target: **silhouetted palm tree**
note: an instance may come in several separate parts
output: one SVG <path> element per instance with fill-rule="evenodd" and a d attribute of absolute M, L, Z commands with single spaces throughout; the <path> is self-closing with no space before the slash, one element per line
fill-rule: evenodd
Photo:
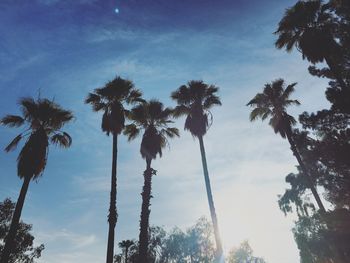
<path fill-rule="evenodd" d="M 221 105 L 220 99 L 216 94 L 218 91 L 218 87 L 206 84 L 202 81 L 190 81 L 187 85 L 183 85 L 177 90 L 171 94 L 172 99 L 176 101 L 178 105 L 174 111 L 174 116 L 177 117 L 184 115 L 186 116 L 185 126 L 185 130 L 189 130 L 193 136 L 197 137 L 199 141 L 205 182 L 209 205 L 216 243 L 217 257 L 218 259 L 223 258 L 223 253 L 216 214 L 214 204 L 211 188 L 203 140 L 203 137 L 206 133 L 210 125 L 210 119 L 213 117 L 209 111 L 214 105 Z"/>
<path fill-rule="evenodd" d="M 124 251 L 124 256 L 125 254 L 124 259 L 125 261 L 123 262 L 127 263 L 128 261 L 128 255 L 129 249 L 133 244 L 134 246 L 134 241 L 130 240 L 123 240 L 123 241 L 119 243 L 119 247 Z"/>
<path fill-rule="evenodd" d="M 292 116 L 287 113 L 286 108 L 291 105 L 300 105 L 299 100 L 292 100 L 288 97 L 293 93 L 296 82 L 284 88 L 284 79 L 279 79 L 274 81 L 270 84 L 266 84 L 262 93 L 259 93 L 246 105 L 254 108 L 250 114 L 250 120 L 254 121 L 258 118 L 264 120 L 269 117 L 271 117 L 269 123 L 272 127 L 277 135 L 278 132 L 283 138 L 287 138 L 291 146 L 291 149 L 308 181 L 311 190 L 321 211 L 326 212 L 323 204 L 311 179 L 309 172 L 304 163 L 294 141 L 292 127 L 297 122 Z"/>
<path fill-rule="evenodd" d="M 110 194 L 110 205 L 108 219 L 109 227 L 106 263 L 113 263 L 114 247 L 114 233 L 117 220 L 116 200 L 117 190 L 117 147 L 118 135 L 120 135 L 124 128 L 125 124 L 125 115 L 127 111 L 125 108 L 125 104 L 133 104 L 142 101 L 141 97 L 142 93 L 134 87 L 134 84 L 130 81 L 117 76 L 115 79 L 107 83 L 104 87 L 95 89 L 93 93 L 89 93 L 85 101 L 85 103 L 92 105 L 93 111 L 97 112 L 102 111 L 103 113 L 101 127 L 103 132 L 105 132 L 108 136 L 111 132 L 113 136 L 112 157 L 111 191 Z"/>
<path fill-rule="evenodd" d="M 129 141 L 137 137 L 141 130 L 144 130 L 141 143 L 140 151 L 142 158 L 146 160 L 146 169 L 144 172 L 144 183 L 142 195 L 142 203 L 139 240 L 139 263 L 146 263 L 149 261 L 147 256 L 148 242 L 149 237 L 148 232 L 149 228 L 150 202 L 151 196 L 152 176 L 157 172 L 151 168 L 151 161 L 156 158 L 157 155 L 162 156 L 162 150 L 167 144 L 167 138 L 172 138 L 179 135 L 178 129 L 173 127 L 168 127 L 169 123 L 171 123 L 172 110 L 164 107 L 162 103 L 156 100 L 150 100 L 149 102 L 145 102 L 133 108 L 128 116 L 132 123 L 126 126 L 124 133 L 128 136 Z"/>
<path fill-rule="evenodd" d="M 23 184 L 16 205 L 11 224 L 10 229 L 6 238 L 5 243 L 0 262 L 3 263 L 8 263 L 9 257 L 13 248 L 13 242 L 15 237 L 26 195 L 30 181 L 36 179 L 42 175 L 46 165 L 48 154 L 48 147 L 50 143 L 67 148 L 71 145 L 72 140 L 69 134 L 60 130 L 64 125 L 74 118 L 71 112 L 63 109 L 57 104 L 47 99 L 22 98 L 19 103 L 22 112 L 21 116 L 17 115 L 7 115 L 0 120 L 1 125 L 12 127 L 20 127 L 25 126 L 24 131 L 14 138 L 4 150 L 8 152 L 15 149 L 21 139 L 27 138 L 26 142 L 21 150 L 17 159 L 17 174 L 23 180 Z"/>
<path fill-rule="evenodd" d="M 347 87 L 343 79 L 339 65 L 341 58 L 341 47 L 337 42 L 333 32 L 334 30 L 331 16 L 327 11 L 326 13 L 327 6 L 322 4 L 322 0 L 310 0 L 308 1 L 299 1 L 292 7 L 288 9 L 279 24 L 277 31 L 274 33 L 278 35 L 277 41 L 275 43 L 276 47 L 280 49 L 284 48 L 289 52 L 295 47 L 302 53 L 303 57 L 314 64 L 316 63 L 325 61 L 328 65 L 332 73 L 342 88 Z"/>

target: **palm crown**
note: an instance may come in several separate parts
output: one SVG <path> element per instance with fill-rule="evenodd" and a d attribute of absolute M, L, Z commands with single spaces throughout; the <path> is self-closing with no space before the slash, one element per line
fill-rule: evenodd
<path fill-rule="evenodd" d="M 48 146 L 50 142 L 63 147 L 70 147 L 72 140 L 69 134 L 60 130 L 64 125 L 73 119 L 73 115 L 70 111 L 62 109 L 59 105 L 48 99 L 35 99 L 27 97 L 20 100 L 19 104 L 22 112 L 21 116 L 17 115 L 7 115 L 0 120 L 1 124 L 10 127 L 19 127 L 26 126 L 23 132 L 16 136 L 5 149 L 7 152 L 15 149 L 18 144 L 23 138 L 28 137 L 28 138 L 18 157 L 18 175 L 22 178 L 28 176 L 34 179 L 41 175 L 46 165 Z"/>
<path fill-rule="evenodd" d="M 162 155 L 162 150 L 167 144 L 167 138 L 172 138 L 179 135 L 178 129 L 174 127 L 168 127 L 169 124 L 174 122 L 171 120 L 172 114 L 172 110 L 169 108 L 165 108 L 163 104 L 156 100 L 150 100 L 150 101 L 139 104 L 131 110 L 128 116 L 132 123 L 126 126 L 124 132 L 128 137 L 129 140 L 135 139 L 143 129 L 144 131 L 141 144 L 140 152 L 143 158 L 149 161 L 156 158 L 157 154 Z"/>
<path fill-rule="evenodd" d="M 134 85 L 131 81 L 123 79 L 117 76 L 115 79 L 107 83 L 104 87 L 95 89 L 93 93 L 89 93 L 85 101 L 85 103 L 92 105 L 94 111 L 104 111 L 101 125 L 102 131 L 106 132 L 107 136 L 109 133 L 116 134 L 120 134 L 125 126 L 125 116 L 128 111 L 124 107 L 124 103 L 131 104 L 143 101 L 141 97 L 142 93 L 134 87 Z"/>
<path fill-rule="evenodd" d="M 250 114 L 250 120 L 253 121 L 260 117 L 263 120 L 271 116 L 269 123 L 273 128 L 275 132 L 280 134 L 284 139 L 288 131 L 296 122 L 294 118 L 286 113 L 286 108 L 291 105 L 300 105 L 299 100 L 293 100 L 289 99 L 291 93 L 293 93 L 296 83 L 291 84 L 284 88 L 284 79 L 279 79 L 274 81 L 270 84 L 266 84 L 264 89 L 262 93 L 258 93 L 247 105 L 248 106 L 255 107 Z"/>
<path fill-rule="evenodd" d="M 193 136 L 199 137 L 204 135 L 207 131 L 210 125 L 209 119 L 211 116 L 209 109 L 216 105 L 221 105 L 220 99 L 216 94 L 219 88 L 213 85 L 208 85 L 201 81 L 196 81 L 192 80 L 194 81 L 189 81 L 187 85 L 183 85 L 171 94 L 171 98 L 177 102 L 178 106 L 175 107 L 174 112 L 174 116 L 177 117 L 184 115 L 186 115 L 185 130 L 189 130 Z"/>

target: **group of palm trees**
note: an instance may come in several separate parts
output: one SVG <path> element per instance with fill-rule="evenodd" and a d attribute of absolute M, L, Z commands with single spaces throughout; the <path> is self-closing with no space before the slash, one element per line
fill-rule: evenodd
<path fill-rule="evenodd" d="M 148 262 L 148 255 L 150 201 L 152 197 L 152 177 L 156 172 L 151 165 L 153 160 L 158 156 L 162 157 L 162 150 L 168 143 L 168 139 L 180 136 L 177 127 L 170 127 L 175 117 L 186 116 L 184 128 L 199 140 L 206 189 L 216 244 L 216 257 L 218 262 L 223 262 L 223 252 L 211 188 L 205 153 L 203 138 L 211 124 L 212 116 L 209 109 L 216 105 L 221 105 L 220 99 L 217 95 L 218 87 L 212 85 L 208 85 L 202 81 L 191 81 L 180 87 L 170 95 L 177 105 L 174 109 L 165 106 L 159 101 L 154 99 L 147 101 L 143 99 L 141 91 L 135 88 L 134 83 L 118 76 L 103 87 L 95 90 L 86 97 L 85 103 L 90 104 L 95 112 L 103 111 L 101 126 L 102 131 L 108 135 L 112 134 L 112 167 L 110 201 L 108 220 L 109 225 L 106 263 L 112 263 L 114 256 L 114 241 L 115 229 L 117 222 L 117 165 L 118 135 L 125 134 L 130 142 L 143 132 L 140 149 L 141 156 L 146 162 L 146 168 L 144 172 L 144 181 L 140 221 L 139 246 L 139 262 Z M 57 103 L 47 99 L 40 99 L 25 98 L 20 100 L 21 116 L 13 115 L 7 115 L 1 119 L 1 124 L 10 127 L 18 127 L 25 126 L 22 133 L 15 137 L 5 149 L 7 152 L 13 150 L 22 139 L 28 137 L 17 159 L 17 172 L 23 183 L 1 257 L 0 263 L 7 263 L 12 250 L 26 194 L 31 180 L 35 179 L 43 173 L 47 161 L 48 147 L 50 143 L 65 147 L 70 147 L 72 140 L 68 133 L 60 129 L 74 118 L 72 112 L 61 108 Z M 312 179 L 302 159 L 294 141 L 292 127 L 296 121 L 286 110 L 287 106 L 301 104 L 296 100 L 289 99 L 297 83 L 285 86 L 284 80 L 280 79 L 265 85 L 262 93 L 258 93 L 247 105 L 254 107 L 250 115 L 250 120 L 254 122 L 259 116 L 263 121 L 270 116 L 270 124 L 275 132 L 288 139 L 291 149 L 308 181 L 308 185 L 312 192 L 321 211 L 325 210 Z"/>
<path fill-rule="evenodd" d="M 108 218 L 109 225 L 106 262 L 112 263 L 114 255 L 115 228 L 117 223 L 117 166 L 118 136 L 122 134 L 126 135 L 129 141 L 134 139 L 143 131 L 140 149 L 141 156 L 146 162 L 146 168 L 143 174 L 144 178 L 140 223 L 138 263 L 148 263 L 148 253 L 150 204 L 152 196 L 152 177 L 157 172 L 151 167 L 152 162 L 157 156 L 161 157 L 163 148 L 168 144 L 168 140 L 179 135 L 179 130 L 175 127 L 171 127 L 174 118 L 186 115 L 185 128 L 199 141 L 206 188 L 216 243 L 216 257 L 218 262 L 223 262 L 223 253 L 208 171 L 205 153 L 203 138 L 211 124 L 212 118 L 209 109 L 216 105 L 221 105 L 220 99 L 217 95 L 218 87 L 206 84 L 202 81 L 190 81 L 172 93 L 171 97 L 178 105 L 174 108 L 165 107 L 160 101 L 153 99 L 147 101 L 143 99 L 141 91 L 135 88 L 133 82 L 117 76 L 103 87 L 96 89 L 87 96 L 85 103 L 90 104 L 94 112 L 103 112 L 101 126 L 102 131 L 108 135 L 112 134 L 112 164 L 110 202 Z M 23 132 L 16 136 L 4 150 L 9 151 L 15 149 L 22 138 L 28 137 L 17 159 L 17 175 L 23 179 L 23 183 L 1 257 L 0 263 L 8 263 L 13 246 L 26 194 L 31 180 L 35 179 L 43 173 L 46 164 L 49 144 L 54 144 L 64 147 L 70 147 L 72 140 L 68 133 L 61 131 L 62 127 L 73 119 L 72 112 L 63 109 L 53 101 L 46 99 L 23 98 L 19 103 L 22 115 L 7 115 L 0 120 L 1 124 L 10 127 L 20 127 L 25 125 Z"/>

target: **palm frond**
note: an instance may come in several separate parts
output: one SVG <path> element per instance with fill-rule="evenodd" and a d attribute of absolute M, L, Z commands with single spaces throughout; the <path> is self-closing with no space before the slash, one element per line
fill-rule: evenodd
<path fill-rule="evenodd" d="M 98 94 L 94 93 L 89 93 L 84 102 L 86 103 L 84 104 L 92 104 L 99 103 L 101 102 L 101 98 Z"/>
<path fill-rule="evenodd" d="M 211 95 L 207 97 L 204 100 L 203 105 L 203 109 L 207 110 L 214 106 L 215 105 L 222 105 L 219 97 L 215 95 Z"/>
<path fill-rule="evenodd" d="M 254 121 L 258 119 L 259 117 L 263 119 L 261 120 L 265 120 L 272 112 L 269 108 L 259 107 L 257 107 L 253 109 L 250 114 L 250 121 Z"/>
<path fill-rule="evenodd" d="M 168 137 L 170 138 L 179 137 L 179 130 L 177 128 L 174 127 L 170 128 L 162 129 L 161 131 L 162 135 L 163 133 Z"/>
<path fill-rule="evenodd" d="M 207 85 L 205 92 L 206 93 L 206 97 L 212 96 L 213 95 L 219 91 L 219 87 L 218 87 L 214 85 L 209 85 L 209 86 Z"/>
<path fill-rule="evenodd" d="M 36 119 L 38 114 L 38 106 L 34 99 L 29 97 L 25 97 L 27 98 L 21 98 L 19 102 L 24 118 L 31 120 Z"/>
<path fill-rule="evenodd" d="M 183 105 L 180 105 L 176 106 L 173 110 L 173 116 L 176 118 L 186 115 L 188 115 L 190 112 L 190 108 L 187 106 Z"/>
<path fill-rule="evenodd" d="M 298 106 L 302 104 L 297 100 L 286 100 L 285 103 L 286 106 L 293 105 L 295 105 Z"/>
<path fill-rule="evenodd" d="M 175 91 L 171 93 L 171 98 L 177 102 L 180 106 L 180 104 L 189 105 L 193 99 L 190 95 L 190 90 L 188 86 L 184 85 L 182 85 Z"/>
<path fill-rule="evenodd" d="M 126 101 L 128 104 L 141 103 L 146 101 L 142 98 L 142 92 L 140 90 L 136 89 L 132 89 L 126 99 Z"/>
<path fill-rule="evenodd" d="M 164 109 L 164 104 L 159 101 L 155 99 L 153 99 L 143 105 L 147 106 L 144 108 L 147 109 L 148 114 L 151 119 L 156 120 L 162 118 L 162 115 L 165 114 Z"/>
<path fill-rule="evenodd" d="M 12 127 L 19 127 L 23 124 L 25 120 L 20 116 L 16 115 L 7 115 L 0 120 L 0 124 L 5 126 Z"/>
<path fill-rule="evenodd" d="M 64 132 L 60 133 L 62 134 L 58 133 L 53 135 L 50 139 L 52 143 L 56 145 L 61 147 L 66 148 L 70 147 L 72 143 L 72 139 L 70 135 L 68 133 Z"/>
<path fill-rule="evenodd" d="M 7 146 L 5 149 L 6 153 L 7 152 L 14 150 L 17 146 L 19 142 L 22 138 L 22 134 L 20 134 L 14 138 Z"/>
<path fill-rule="evenodd" d="M 257 93 L 254 98 L 247 103 L 246 106 L 250 106 L 252 107 L 257 106 L 261 107 L 262 106 L 266 106 L 269 102 L 267 97 L 266 94 L 262 93 Z M 265 86 L 264 92 L 265 91 L 267 90 Z"/>
<path fill-rule="evenodd" d="M 56 107 L 51 109 L 50 115 L 48 117 L 48 125 L 50 125 L 54 130 L 58 130 L 66 124 L 74 119 L 73 113 L 71 111 L 60 108 L 62 107 L 57 106 Z"/>
<path fill-rule="evenodd" d="M 295 83 L 293 83 L 287 86 L 283 93 L 282 97 L 286 100 L 290 97 L 290 96 L 295 90 L 295 86 L 297 85 L 296 81 Z"/>
<path fill-rule="evenodd" d="M 130 141 L 134 139 L 139 135 L 140 131 L 140 129 L 134 124 L 130 124 L 125 126 L 123 134 L 127 136 L 128 137 L 128 141 Z"/>
<path fill-rule="evenodd" d="M 133 107 L 128 115 L 128 118 L 132 121 L 137 123 L 138 125 L 145 126 L 147 125 L 148 117 L 147 119 L 148 114 L 148 110 L 146 106 L 147 105 L 146 101 L 145 103 L 138 104 L 137 106 Z"/>
<path fill-rule="evenodd" d="M 159 116 L 158 121 L 161 123 L 172 123 L 174 122 L 168 119 L 173 116 L 173 113 L 174 109 L 167 107 L 168 108 L 164 108 Z"/>

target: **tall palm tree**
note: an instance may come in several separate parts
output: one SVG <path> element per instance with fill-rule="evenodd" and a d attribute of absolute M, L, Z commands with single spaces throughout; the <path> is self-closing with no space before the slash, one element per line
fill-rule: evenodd
<path fill-rule="evenodd" d="M 142 203 L 140 223 L 139 246 L 139 263 L 145 263 L 149 262 L 147 254 L 149 238 L 148 232 L 149 228 L 150 204 L 152 185 L 152 176 L 156 174 L 156 172 L 151 166 L 152 160 L 156 159 L 157 155 L 162 156 L 162 149 L 166 146 L 168 142 L 167 138 L 173 138 L 179 135 L 178 129 L 173 127 L 167 126 L 171 123 L 172 111 L 170 108 L 164 108 L 164 105 L 160 102 L 156 100 L 151 100 L 138 105 L 133 108 L 128 116 L 132 123 L 126 126 L 124 134 L 128 136 L 129 141 L 135 139 L 142 130 L 144 131 L 141 143 L 140 151 L 142 158 L 146 160 L 146 169 L 144 172 L 144 183 L 142 195 Z"/>
<path fill-rule="evenodd" d="M 246 105 L 254 108 L 250 114 L 250 120 L 254 121 L 260 118 L 264 120 L 270 117 L 269 125 L 271 125 L 276 134 L 280 134 L 282 138 L 287 138 L 288 142 L 290 143 L 291 149 L 308 181 L 309 186 L 319 207 L 322 212 L 326 212 L 324 206 L 313 183 L 309 172 L 304 163 L 295 143 L 292 130 L 292 126 L 297 122 L 292 116 L 287 113 L 286 108 L 292 105 L 300 105 L 299 101 L 290 99 L 290 95 L 294 92 L 294 88 L 297 83 L 292 83 L 285 88 L 284 79 L 279 79 L 274 81 L 270 84 L 266 84 L 262 93 L 259 93 Z"/>
<path fill-rule="evenodd" d="M 38 98 L 37 100 L 28 97 L 20 100 L 19 103 L 21 110 L 21 115 L 7 115 L 0 120 L 0 123 L 5 126 L 18 128 L 24 126 L 24 130 L 12 140 L 5 150 L 7 152 L 14 150 L 20 141 L 26 138 L 26 141 L 17 158 L 17 174 L 23 181 L 22 187 L 17 201 L 10 228 L 5 241 L 5 245 L 1 256 L 0 263 L 8 263 L 9 257 L 13 248 L 14 240 L 17 231 L 22 210 L 30 181 L 36 179 L 41 176 L 45 168 L 48 156 L 48 148 L 50 143 L 66 148 L 71 145 L 72 140 L 69 134 L 60 129 L 74 118 L 71 111 L 65 110 L 51 100 Z"/>
<path fill-rule="evenodd" d="M 284 16 L 279 23 L 278 30 L 274 33 L 278 35 L 275 45 L 279 49 L 285 48 L 289 52 L 295 47 L 301 52 L 303 57 L 313 64 L 325 61 L 329 67 L 332 73 L 337 80 L 340 86 L 345 90 L 346 86 L 339 65 L 342 59 L 340 43 L 339 45 L 334 34 L 334 22 L 332 19 L 330 12 L 327 12 L 327 5 L 323 4 L 321 0 L 309 0 L 305 1 L 299 1 L 292 7 L 287 10 Z"/>
<path fill-rule="evenodd" d="M 120 242 L 119 241 L 119 246 L 124 252 L 124 262 L 127 263 L 128 261 L 128 255 L 129 249 L 133 244 L 134 246 L 134 241 L 130 240 L 124 240 Z"/>
<path fill-rule="evenodd" d="M 95 89 L 93 93 L 89 93 L 85 101 L 85 103 L 92 105 L 93 111 L 98 112 L 103 112 L 101 127 L 103 132 L 104 132 L 108 135 L 111 133 L 113 137 L 112 150 L 112 165 L 111 182 L 110 203 L 108 219 L 109 225 L 107 252 L 106 263 L 113 263 L 114 247 L 114 242 L 115 228 L 117 221 L 116 196 L 117 196 L 117 148 L 118 135 L 120 135 L 124 128 L 125 124 L 125 116 L 128 111 L 125 107 L 125 104 L 133 104 L 142 101 L 141 97 L 142 93 L 134 87 L 134 84 L 130 81 L 117 76 L 116 78 L 108 82 L 104 87 Z"/>
<path fill-rule="evenodd" d="M 187 85 L 183 85 L 171 94 L 171 98 L 176 101 L 178 105 L 174 111 L 174 117 L 186 116 L 185 127 L 184 125 L 185 130 L 189 130 L 191 134 L 199 140 L 202 163 L 207 194 L 209 205 L 216 243 L 216 248 L 217 260 L 223 260 L 223 251 L 220 237 L 218 224 L 215 210 L 207 164 L 203 138 L 207 131 L 211 123 L 210 122 L 212 116 L 209 110 L 216 105 L 221 105 L 220 99 L 216 94 L 218 91 L 218 87 L 206 84 L 202 81 L 197 81 L 191 80 Z"/>

